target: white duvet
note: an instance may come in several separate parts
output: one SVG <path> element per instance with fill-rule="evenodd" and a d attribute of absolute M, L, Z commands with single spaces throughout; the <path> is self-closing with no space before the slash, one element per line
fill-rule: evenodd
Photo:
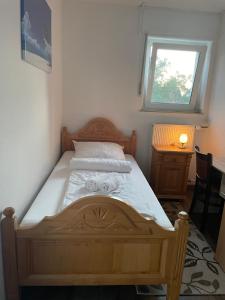
<path fill-rule="evenodd" d="M 140 192 L 136 185 L 134 177 L 129 173 L 103 172 L 99 172 L 83 170 L 77 170 L 71 172 L 68 182 L 66 190 L 62 208 L 64 208 L 80 198 L 91 195 L 106 195 L 118 198 L 134 207 L 140 213 L 147 215 L 151 217 L 155 218 L 154 211 L 151 210 L 151 206 L 148 200 L 143 199 L 143 196 Z M 114 190 L 109 192 L 105 192 L 99 189 L 95 192 L 90 192 L 86 187 L 86 183 L 90 180 L 98 182 L 103 183 L 108 180 L 112 181 L 116 181 L 118 184 Z"/>
<path fill-rule="evenodd" d="M 67 201 L 69 202 L 74 200 L 71 193 L 75 193 L 75 198 L 79 195 L 84 195 L 82 191 L 82 187 L 72 183 L 74 177 L 70 169 L 70 161 L 73 157 L 74 153 L 73 151 L 66 151 L 57 164 L 46 182 L 23 219 L 21 223 L 22 226 L 33 225 L 37 224 L 46 216 L 53 216 L 60 212 Z M 151 216 L 151 215 L 155 217 L 157 223 L 163 227 L 171 230 L 173 227 L 151 188 L 140 169 L 135 160 L 131 155 L 126 155 L 126 160 L 128 160 L 132 166 L 132 170 L 128 176 L 122 174 L 120 178 L 124 184 L 121 187 L 119 194 L 113 193 L 113 197 L 121 197 L 138 211 L 144 215 Z M 88 170 L 81 173 L 87 176 Z"/>
<path fill-rule="evenodd" d="M 116 162 L 108 159 L 97 159 L 99 160 L 88 158 L 90 159 L 76 160 L 72 159 L 70 163 L 70 168 L 75 168 L 71 172 L 68 180 L 62 207 L 63 209 L 80 198 L 92 195 L 106 195 L 118 198 L 135 208 L 139 213 L 146 217 L 156 220 L 156 215 L 146 194 L 143 189 L 138 188 L 137 179 L 134 172 L 132 172 L 131 162 L 127 159 L 122 166 L 120 161 Z M 129 167 L 130 172 L 122 172 L 124 165 L 130 166 Z M 93 166 L 100 167 L 100 171 L 93 171 Z M 108 190 L 100 187 L 105 185 L 109 186 Z M 116 166 L 120 172 L 114 172 Z M 90 188 L 88 188 L 88 183 L 90 183 Z M 115 188 L 110 188 L 112 185 Z M 90 170 L 87 169 L 89 165 Z"/>

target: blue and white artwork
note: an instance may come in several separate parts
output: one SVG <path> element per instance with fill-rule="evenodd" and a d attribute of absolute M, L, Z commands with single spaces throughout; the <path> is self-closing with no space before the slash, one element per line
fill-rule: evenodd
<path fill-rule="evenodd" d="M 22 58 L 26 61 L 35 66 L 47 72 L 50 72 L 52 67 L 52 52 L 51 29 L 51 10 L 46 1 L 44 0 L 21 0 L 21 34 L 22 54 Z"/>

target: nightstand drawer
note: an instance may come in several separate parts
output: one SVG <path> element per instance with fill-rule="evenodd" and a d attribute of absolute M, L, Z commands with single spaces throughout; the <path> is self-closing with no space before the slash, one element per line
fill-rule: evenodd
<path fill-rule="evenodd" d="M 164 155 L 163 156 L 163 162 L 168 163 L 185 163 L 187 159 L 186 155 L 168 154 L 170 155 L 166 154 Z"/>

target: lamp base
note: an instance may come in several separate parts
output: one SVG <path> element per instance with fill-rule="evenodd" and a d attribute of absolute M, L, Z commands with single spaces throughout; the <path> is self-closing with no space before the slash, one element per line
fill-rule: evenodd
<path fill-rule="evenodd" d="M 180 150 L 181 149 L 185 149 L 186 148 L 185 143 L 181 143 L 181 145 L 179 145 Z"/>

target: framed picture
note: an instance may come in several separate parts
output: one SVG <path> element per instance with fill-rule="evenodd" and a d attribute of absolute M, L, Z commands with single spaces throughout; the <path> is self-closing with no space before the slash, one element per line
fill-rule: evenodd
<path fill-rule="evenodd" d="M 44 0 L 21 0 L 21 41 L 22 59 L 31 64 L 47 72 L 50 72 L 52 68 L 52 50 L 51 27 L 51 10 L 46 1 Z"/>

